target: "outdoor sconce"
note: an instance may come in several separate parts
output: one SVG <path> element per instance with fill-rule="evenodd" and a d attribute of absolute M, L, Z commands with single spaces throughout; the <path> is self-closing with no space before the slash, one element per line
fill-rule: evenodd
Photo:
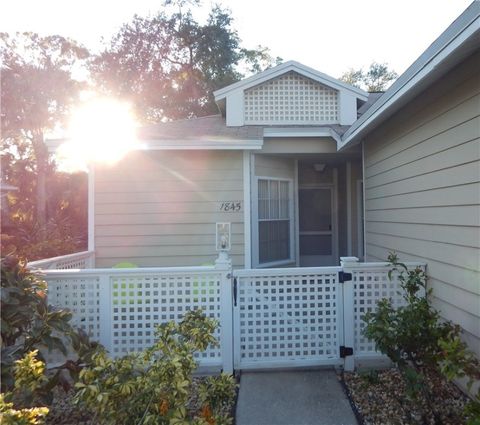
<path fill-rule="evenodd" d="M 231 223 L 216 223 L 216 251 L 230 251 L 231 247 Z"/>
<path fill-rule="evenodd" d="M 326 168 L 326 164 L 324 163 L 315 163 L 314 166 L 314 170 L 318 172 L 323 172 L 325 169 Z"/>

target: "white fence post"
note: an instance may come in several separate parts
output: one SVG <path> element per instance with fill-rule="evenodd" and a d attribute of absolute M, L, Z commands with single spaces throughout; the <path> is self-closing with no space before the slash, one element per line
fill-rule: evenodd
<path fill-rule="evenodd" d="M 113 332 L 112 307 L 110 274 L 102 273 L 99 276 L 99 298 L 98 302 L 100 322 L 100 329 L 99 333 L 100 337 L 100 341 L 109 353 L 113 357 L 113 351 L 112 336 Z"/>
<path fill-rule="evenodd" d="M 349 280 L 347 278 L 343 284 L 343 295 L 344 331 L 344 346 L 354 348 L 355 339 L 354 334 L 355 330 L 354 313 L 354 286 L 353 279 Z M 341 257 L 341 264 L 344 273 L 351 273 L 351 267 L 358 263 L 358 257 Z M 347 355 L 344 359 L 344 371 L 353 371 L 355 367 L 355 351 L 352 355 Z"/>
<path fill-rule="evenodd" d="M 233 374 L 233 314 L 232 291 L 231 279 L 232 275 L 232 269 L 231 260 L 226 252 L 220 252 L 215 264 L 215 269 L 221 273 L 220 284 L 220 344 L 222 359 L 223 373 Z"/>

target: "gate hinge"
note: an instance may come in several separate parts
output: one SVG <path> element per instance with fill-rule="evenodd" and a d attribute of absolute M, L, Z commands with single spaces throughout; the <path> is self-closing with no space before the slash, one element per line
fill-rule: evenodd
<path fill-rule="evenodd" d="M 238 278 L 234 277 L 233 282 L 233 289 L 234 305 L 236 308 L 237 304 L 237 279 Z"/>
<path fill-rule="evenodd" d="M 341 283 L 348 282 L 348 281 L 352 281 L 352 273 L 349 273 L 341 271 L 338 274 L 340 284 Z"/>
<path fill-rule="evenodd" d="M 340 358 L 344 358 L 348 356 L 352 356 L 353 354 L 353 348 L 351 347 L 340 346 Z"/>

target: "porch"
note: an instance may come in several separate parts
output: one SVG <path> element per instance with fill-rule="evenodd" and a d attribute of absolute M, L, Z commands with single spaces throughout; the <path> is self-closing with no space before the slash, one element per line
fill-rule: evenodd
<path fill-rule="evenodd" d="M 220 345 L 198 354 L 199 366 L 210 371 L 226 371 L 300 367 L 325 365 L 341 367 L 351 370 L 365 362 L 384 363 L 386 359 L 375 350 L 374 344 L 362 335 L 362 315 L 375 308 L 376 302 L 384 297 L 391 298 L 397 306 L 402 303 L 397 279 L 388 279 L 389 264 L 385 263 L 361 263 L 354 257 L 343 257 L 339 266 L 331 267 L 276 268 L 262 269 L 234 269 L 226 253 L 222 251 L 213 266 L 155 268 L 107 269 L 69 268 L 91 257 L 95 254 L 87 252 L 76 255 L 30 263 L 30 268 L 41 268 L 42 277 L 47 281 L 49 304 L 72 310 L 74 324 L 89 334 L 91 338 L 102 343 L 113 357 L 144 349 L 154 343 L 154 326 L 172 320 L 179 320 L 188 310 L 200 309 L 220 323 L 216 335 Z M 408 263 L 409 267 L 426 266 L 418 263 Z M 59 360 L 49 357 L 50 364 Z"/>
<path fill-rule="evenodd" d="M 330 141 L 324 141 L 316 146 L 321 149 L 308 149 L 306 140 L 298 140 L 287 145 L 300 145 L 301 149 L 296 146 L 290 153 L 283 152 L 280 145 L 275 141 L 275 153 L 257 153 L 251 155 L 251 179 L 250 186 L 251 214 L 245 221 L 251 220 L 251 266 L 255 268 L 282 267 L 308 267 L 331 266 L 339 263 L 341 257 L 354 256 L 362 260 L 364 255 L 363 222 L 363 190 L 361 152 L 357 150 L 342 154 L 329 152 Z M 249 265 L 248 259 L 244 264 Z M 310 153 L 301 153 L 302 150 Z"/>

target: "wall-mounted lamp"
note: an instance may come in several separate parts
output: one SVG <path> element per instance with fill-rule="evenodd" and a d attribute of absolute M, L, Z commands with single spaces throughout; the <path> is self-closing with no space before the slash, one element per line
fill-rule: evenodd
<path fill-rule="evenodd" d="M 230 251 L 231 247 L 231 223 L 216 223 L 216 251 Z"/>
<path fill-rule="evenodd" d="M 314 166 L 314 170 L 318 172 L 323 172 L 325 169 L 326 168 L 326 164 L 324 163 L 315 163 Z"/>

